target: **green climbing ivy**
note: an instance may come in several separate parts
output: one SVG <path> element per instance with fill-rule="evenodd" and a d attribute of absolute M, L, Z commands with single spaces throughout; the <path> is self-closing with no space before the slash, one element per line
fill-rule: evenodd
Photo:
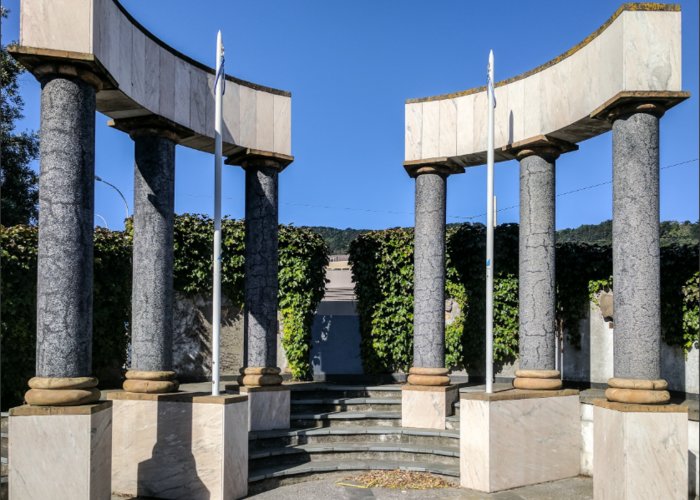
<path fill-rule="evenodd" d="M 683 298 L 683 342 L 682 347 L 686 353 L 694 347 L 699 348 L 700 314 L 700 273 L 696 272 L 687 282 L 682 290 Z"/>
<path fill-rule="evenodd" d="M 1 305 L 2 311 L 2 409 L 21 403 L 28 378 L 34 375 L 36 326 L 36 263 L 37 227 L 21 226 L 0 227 L 0 244 L 2 263 Z M 93 370 L 103 387 L 118 386 L 125 360 L 131 310 L 132 246 L 132 221 L 127 219 L 126 230 L 122 232 L 96 228 L 94 239 Z M 283 322 L 283 344 L 292 374 L 297 380 L 311 376 L 310 355 L 311 326 L 316 308 L 323 296 L 325 284 L 325 267 L 328 261 L 327 248 L 322 238 L 308 229 L 280 225 L 279 232 L 279 308 Z M 204 294 L 212 292 L 212 219 L 202 215 L 187 214 L 175 217 L 174 234 L 174 289 L 187 294 Z M 235 304 L 242 306 L 244 298 L 244 223 L 224 218 L 222 222 L 222 292 Z"/>
<path fill-rule="evenodd" d="M 398 229 L 362 233 L 349 246 L 360 319 L 361 349 L 365 371 L 369 373 L 381 373 L 407 369 L 412 363 L 413 331 L 413 229 Z M 479 370 L 483 365 L 485 337 L 485 227 L 480 224 L 464 224 L 448 227 L 446 238 L 446 297 L 456 303 L 461 313 L 445 326 L 445 366 Z M 580 346 L 579 322 L 586 317 L 589 298 L 600 289 L 612 287 L 612 252 L 610 246 L 566 242 L 556 246 L 557 326 L 561 335 L 567 332 L 567 340 L 576 347 Z M 677 245 L 661 248 L 661 292 L 663 337 L 669 344 L 684 345 L 686 352 L 697 338 L 697 290 L 689 280 L 698 260 L 698 247 Z M 494 320 L 494 360 L 497 365 L 513 362 L 518 354 L 518 224 L 504 224 L 495 229 Z"/>
<path fill-rule="evenodd" d="M 36 315 L 37 227 L 18 225 L 10 227 L 0 226 L 0 240 L 2 271 L 1 303 L 2 313 L 1 333 L 2 337 L 2 410 L 20 403 L 27 388 L 27 381 L 35 372 Z M 94 237 L 93 348 L 92 352 L 93 372 L 107 387 L 120 381 L 128 339 L 128 326 L 130 315 L 131 277 L 131 243 L 126 234 L 97 228 Z"/>

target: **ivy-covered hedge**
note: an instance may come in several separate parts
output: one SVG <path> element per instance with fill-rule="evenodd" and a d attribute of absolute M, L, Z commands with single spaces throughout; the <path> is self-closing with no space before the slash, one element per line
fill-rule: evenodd
<path fill-rule="evenodd" d="M 0 239 L 2 274 L 1 303 L 2 311 L 2 409 L 21 403 L 28 378 L 35 374 L 36 291 L 36 260 L 37 228 L 32 226 L 15 226 L 7 228 L 0 226 Z M 308 229 L 280 225 L 279 232 L 279 306 L 283 324 L 283 344 L 293 377 L 300 379 L 307 378 L 312 374 L 309 358 L 311 328 L 314 312 L 323 295 L 325 284 L 325 267 L 328 261 L 326 245 L 320 236 Z M 127 230 L 123 232 L 95 229 L 95 246 L 93 328 L 93 370 L 103 386 L 118 385 L 125 360 L 129 331 L 132 268 L 131 259 L 131 221 L 127 221 Z M 174 245 L 174 285 L 176 290 L 189 294 L 211 293 L 212 283 L 211 261 L 213 221 L 206 216 L 186 214 L 175 218 Z M 222 292 L 235 304 L 243 305 L 244 261 L 244 222 L 225 219 L 222 223 Z"/>
<path fill-rule="evenodd" d="M 0 239 L 2 274 L 1 302 L 2 314 L 1 332 L 2 336 L 2 410 L 21 402 L 24 393 L 27 389 L 27 380 L 35 374 L 36 308 L 36 263 L 37 227 L 19 225 L 7 228 L 0 226 Z M 128 324 L 130 316 L 131 275 L 131 242 L 124 233 L 99 229 L 95 230 L 93 316 L 93 352 L 92 356 L 94 371 L 105 387 L 119 383 L 128 339 Z"/>
<path fill-rule="evenodd" d="M 350 255 L 360 318 L 361 348 L 365 370 L 370 373 L 378 373 L 405 370 L 411 365 L 413 350 L 413 229 L 401 228 L 362 234 L 350 244 Z M 481 370 L 485 348 L 485 227 L 479 223 L 448 227 L 446 242 L 446 296 L 458 304 L 461 312 L 446 328 L 446 366 Z M 586 316 L 590 283 L 608 279 L 612 272 L 612 253 L 610 247 L 586 244 L 564 243 L 557 245 L 556 260 L 557 306 L 557 325 L 560 336 L 567 332 L 569 342 L 576 346 L 580 344 L 579 321 Z M 689 335 L 697 343 L 697 328 L 692 332 L 692 326 L 697 319 L 697 285 L 689 281 L 698 262 L 698 249 L 694 246 L 673 246 L 662 248 L 662 287 L 661 292 L 663 335 L 667 343 L 684 346 L 687 351 Z M 518 350 L 518 224 L 505 224 L 497 227 L 495 234 L 494 319 L 494 361 L 499 364 L 515 361 Z M 682 313 L 684 307 L 690 312 Z"/>

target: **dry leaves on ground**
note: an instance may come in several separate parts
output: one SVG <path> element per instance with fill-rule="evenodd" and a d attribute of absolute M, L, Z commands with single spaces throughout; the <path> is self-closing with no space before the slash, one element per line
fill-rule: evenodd
<path fill-rule="evenodd" d="M 346 478 L 345 481 L 349 481 L 367 488 L 413 489 L 433 489 L 454 487 L 455 485 L 436 475 L 423 472 L 416 472 L 397 470 L 377 470 L 375 471 L 370 471 L 354 476 Z"/>

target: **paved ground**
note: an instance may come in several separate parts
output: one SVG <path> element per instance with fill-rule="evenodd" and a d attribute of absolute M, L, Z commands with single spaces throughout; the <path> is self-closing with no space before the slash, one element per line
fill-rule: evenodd
<path fill-rule="evenodd" d="M 288 500 L 311 499 L 355 500 L 376 499 L 462 499 L 472 500 L 483 499 L 506 500 L 589 500 L 593 498 L 592 478 L 580 477 L 489 494 L 458 488 L 450 488 L 427 490 L 398 490 L 374 488 L 370 489 L 350 485 L 344 479 L 348 477 L 347 473 L 340 474 L 328 475 L 321 479 L 282 486 L 250 497 L 257 500 Z"/>

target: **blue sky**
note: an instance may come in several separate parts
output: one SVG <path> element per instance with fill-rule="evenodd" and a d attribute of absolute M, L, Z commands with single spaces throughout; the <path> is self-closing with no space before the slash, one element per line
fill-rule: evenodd
<path fill-rule="evenodd" d="M 175 48 L 204 63 L 214 65 L 215 32 L 222 28 L 227 58 L 227 72 L 241 78 L 292 92 L 292 148 L 296 160 L 280 177 L 280 221 L 284 223 L 377 229 L 413 225 L 414 183 L 403 170 L 404 99 L 463 90 L 484 84 L 488 50 L 494 49 L 497 81 L 508 78 L 548 61 L 584 39 L 606 21 L 619 6 L 620 1 L 516 1 L 468 2 L 456 0 L 248 1 L 123 0 L 124 7 L 149 30 Z M 611 180 L 611 133 L 580 143 L 580 151 L 562 156 L 557 163 L 557 228 L 564 228 L 611 219 L 612 195 L 610 183 L 568 195 L 564 193 Z M 680 1 L 683 13 L 683 86 L 693 97 L 664 115 L 661 127 L 661 167 L 698 159 L 698 1 Z M 213 157 L 178 146 L 176 164 L 176 212 L 212 213 Z M 133 206 L 133 144 L 127 135 L 106 126 L 107 116 L 97 114 L 96 174 L 118 186 Z M 698 220 L 698 160 L 661 170 L 661 220 Z M 448 222 L 484 221 L 485 204 L 485 165 L 448 179 Z M 242 169 L 225 166 L 223 181 L 223 212 L 235 218 L 243 217 L 244 186 Z M 516 161 L 496 164 L 496 191 L 499 209 L 518 205 L 518 167 Z M 99 182 L 96 186 L 96 211 L 112 229 L 123 228 L 124 206 L 116 192 Z M 27 73 L 20 79 L 26 116 L 18 128 L 39 128 L 39 84 Z M 11 12 L 2 29 L 3 44 L 18 38 L 19 0 L 5 0 Z M 517 208 L 499 213 L 498 222 L 518 222 Z"/>

